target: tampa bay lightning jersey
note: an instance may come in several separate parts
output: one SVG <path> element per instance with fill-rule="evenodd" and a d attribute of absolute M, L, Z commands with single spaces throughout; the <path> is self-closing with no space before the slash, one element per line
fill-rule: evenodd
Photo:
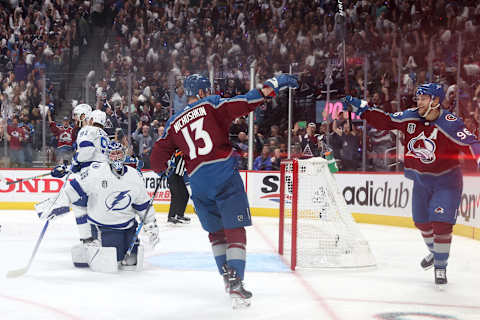
<path fill-rule="evenodd" d="M 468 131 L 462 120 L 451 113 L 442 109 L 439 117 L 433 121 L 428 121 L 420 116 L 417 108 L 413 108 L 404 111 L 391 114 L 386 113 L 378 109 L 369 109 L 361 117 L 365 117 L 369 124 L 379 129 L 386 130 L 398 129 L 404 134 L 404 160 L 406 176 L 411 177 L 420 174 L 420 175 L 441 176 L 450 172 L 459 167 L 459 158 L 462 153 L 465 158 L 473 159 L 478 163 L 480 160 L 480 143 L 473 134 Z"/>
<path fill-rule="evenodd" d="M 142 175 L 135 169 L 125 166 L 125 173 L 121 176 L 117 176 L 112 172 L 108 163 L 100 163 L 94 162 L 89 167 L 85 168 L 80 172 L 65 186 L 65 191 L 73 205 L 87 208 L 89 222 L 96 225 L 117 229 L 125 229 L 133 226 L 135 218 L 137 214 L 143 219 L 150 200 Z M 152 210 L 150 217 L 154 217 Z"/>
<path fill-rule="evenodd" d="M 107 147 L 109 143 L 109 139 L 107 134 L 103 129 L 93 126 L 84 126 L 78 133 L 76 143 L 76 152 L 74 155 L 74 160 L 81 163 L 94 161 L 101 162 L 105 162 L 108 160 L 107 151 Z"/>

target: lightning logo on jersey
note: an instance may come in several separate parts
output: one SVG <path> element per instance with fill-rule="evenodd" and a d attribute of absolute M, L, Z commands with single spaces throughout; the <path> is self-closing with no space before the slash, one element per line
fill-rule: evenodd
<path fill-rule="evenodd" d="M 110 211 L 121 211 L 125 209 L 130 205 L 132 200 L 130 195 L 129 194 L 129 190 L 125 191 L 120 191 L 114 192 L 107 196 L 105 200 L 105 204 L 106 208 Z"/>
<path fill-rule="evenodd" d="M 429 164 L 435 161 L 436 157 L 435 154 L 436 146 L 435 142 L 431 139 L 427 138 L 422 131 L 417 137 L 413 138 L 409 141 L 407 146 L 408 150 L 406 156 L 411 156 L 420 160 L 422 163 Z"/>

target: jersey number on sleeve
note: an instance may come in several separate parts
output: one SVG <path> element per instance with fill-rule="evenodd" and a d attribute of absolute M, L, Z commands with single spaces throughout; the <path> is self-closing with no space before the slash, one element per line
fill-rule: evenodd
<path fill-rule="evenodd" d="M 211 138 L 207 131 L 203 130 L 203 124 L 204 118 L 200 118 L 189 125 L 190 129 L 195 132 L 194 141 L 203 140 L 205 146 L 201 147 L 196 146 L 189 133 L 188 126 L 181 129 L 182 133 L 189 148 L 189 156 L 191 160 L 197 158 L 197 148 L 198 150 L 198 155 L 205 155 L 211 152 L 213 145 Z"/>

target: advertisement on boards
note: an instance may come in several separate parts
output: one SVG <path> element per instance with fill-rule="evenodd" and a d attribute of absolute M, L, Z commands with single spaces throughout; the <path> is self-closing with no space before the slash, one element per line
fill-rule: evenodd
<path fill-rule="evenodd" d="M 337 173 L 335 176 L 339 191 L 343 196 L 349 208 L 355 213 L 372 214 L 403 217 L 411 217 L 412 183 L 401 174 L 393 173 L 385 174 Z M 8 185 L 0 182 L 0 208 L 9 209 L 15 209 L 15 204 L 27 204 L 33 208 L 33 204 L 53 196 L 60 191 L 64 180 L 48 176 Z M 278 212 L 280 197 L 280 173 L 273 171 L 241 171 L 240 174 L 244 182 L 250 205 L 254 209 L 266 209 L 270 214 Z M 463 192 L 459 209 L 457 223 L 480 228 L 480 176 L 465 176 Z M 166 180 L 161 181 L 158 175 L 150 171 L 144 171 L 144 183 L 151 195 L 159 182 L 160 187 L 155 197 L 155 203 L 168 205 L 170 201 L 170 193 Z M 50 172 L 46 170 L 20 170 L 2 169 L 0 173 L 0 178 L 5 182 L 28 178 Z M 192 204 L 191 199 L 188 204 Z"/>

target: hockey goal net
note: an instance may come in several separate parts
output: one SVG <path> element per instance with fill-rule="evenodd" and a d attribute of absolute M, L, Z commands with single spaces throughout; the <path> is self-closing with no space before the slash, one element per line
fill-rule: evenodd
<path fill-rule="evenodd" d="M 370 250 L 368 243 L 361 234 L 337 186 L 334 176 L 329 170 L 327 160 L 319 157 L 306 160 L 289 160 L 281 162 L 280 193 L 279 253 L 285 256 L 289 261 L 291 269 L 295 270 L 296 266 L 306 268 L 342 268 L 375 266 L 375 260 Z"/>

